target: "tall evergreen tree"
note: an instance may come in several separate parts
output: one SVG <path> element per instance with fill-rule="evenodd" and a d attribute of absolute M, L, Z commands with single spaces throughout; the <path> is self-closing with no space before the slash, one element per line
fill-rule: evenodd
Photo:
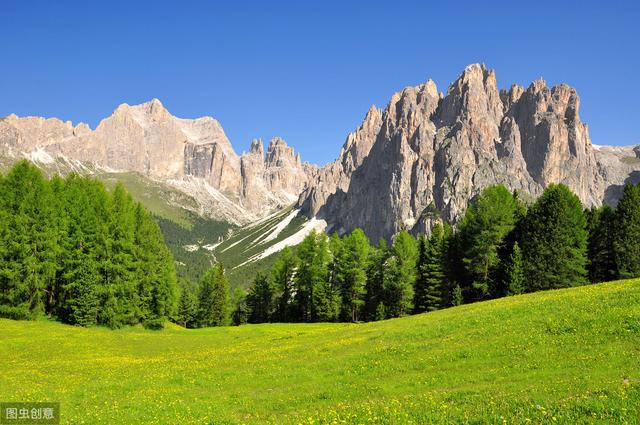
<path fill-rule="evenodd" d="M 618 204 L 616 210 L 614 244 L 614 252 L 616 265 L 621 278 L 631 278 L 640 276 L 640 185 L 635 185 L 630 183 L 625 186 L 623 195 Z"/>
<path fill-rule="evenodd" d="M 343 247 L 338 265 L 340 287 L 342 300 L 341 315 L 343 321 L 358 321 L 360 318 L 360 312 L 364 304 L 365 289 L 370 248 L 370 244 L 368 238 L 362 230 L 357 227 L 351 234 L 344 238 Z"/>
<path fill-rule="evenodd" d="M 502 184 L 485 188 L 469 206 L 460 224 L 460 237 L 462 253 L 462 261 L 464 266 L 466 285 L 473 301 L 483 299 L 491 295 L 491 289 L 496 283 L 499 261 L 499 251 L 505 242 L 505 238 L 514 227 L 518 206 L 512 194 Z"/>
<path fill-rule="evenodd" d="M 198 326 L 198 290 L 196 285 L 186 279 L 182 278 L 179 283 L 180 294 L 179 297 L 178 305 L 174 319 L 178 324 L 186 328 L 194 328 Z"/>
<path fill-rule="evenodd" d="M 387 317 L 398 317 L 407 314 L 412 310 L 413 288 L 413 283 L 415 279 L 415 272 L 418 253 L 415 239 L 407 232 L 403 230 L 396 236 L 393 246 L 393 256 L 386 261 L 383 282 L 385 311 Z"/>
<path fill-rule="evenodd" d="M 276 312 L 277 320 L 283 322 L 290 322 L 296 320 L 293 302 L 293 296 L 295 292 L 294 285 L 294 278 L 297 267 L 297 260 L 290 247 L 285 247 L 278 255 L 277 259 L 271 269 L 269 277 L 272 284 L 276 292 Z"/>
<path fill-rule="evenodd" d="M 523 224 L 522 234 L 520 243 L 523 257 L 523 266 L 527 291 L 533 291 L 582 285 L 586 282 L 586 256 L 587 240 L 586 221 L 580 201 L 566 186 L 551 184 L 529 210 Z"/>
<path fill-rule="evenodd" d="M 586 211 L 588 234 L 588 264 L 589 280 L 592 282 L 601 282 L 613 280 L 617 278 L 618 274 L 615 255 L 614 240 L 616 233 L 616 214 L 614 210 L 606 204 L 599 208 L 593 208 Z"/>
<path fill-rule="evenodd" d="M 505 271 L 507 295 L 516 295 L 524 293 L 525 287 L 522 255 L 518 242 L 516 241 L 513 246 L 512 252 L 506 263 Z"/>
<path fill-rule="evenodd" d="M 417 276 L 414 285 L 414 313 L 420 313 L 428 311 L 433 311 L 442 308 L 443 300 L 443 289 L 445 285 L 445 274 L 443 268 L 443 253 L 445 237 L 444 228 L 439 222 L 433 226 L 431 235 L 428 240 L 423 235 L 419 241 L 419 253 L 417 267 Z"/>
<path fill-rule="evenodd" d="M 381 238 L 379 241 L 378 246 L 371 249 L 369 255 L 368 266 L 366 271 L 367 275 L 366 279 L 364 301 L 364 319 L 369 321 L 385 319 L 384 304 L 384 286 L 383 288 L 385 265 L 391 254 L 385 239 Z"/>
<path fill-rule="evenodd" d="M 340 306 L 340 299 L 338 289 L 330 280 L 329 270 L 329 266 L 331 262 L 331 253 L 328 239 L 325 233 L 321 232 L 316 234 L 315 245 L 315 253 L 313 263 L 313 282 L 311 298 L 311 321 L 317 321 L 329 322 L 337 320 Z"/>
<path fill-rule="evenodd" d="M 229 290 L 229 284 L 222 264 L 217 264 L 208 271 L 202 279 L 200 284 L 198 300 L 199 298 L 200 325 L 205 327 L 216 326 L 222 326 L 227 323 Z"/>
<path fill-rule="evenodd" d="M 248 319 L 249 323 L 265 323 L 270 321 L 274 315 L 275 305 L 275 293 L 272 285 L 267 276 L 259 272 L 255 277 L 252 285 L 247 295 Z"/>
<path fill-rule="evenodd" d="M 53 200 L 51 189 L 44 179 L 40 170 L 26 161 L 21 161 L 15 165 L 2 181 L 0 196 L 4 213 L 1 245 L 4 258 L 0 260 L 0 315 L 17 319 L 31 318 L 45 313 L 46 291 L 52 287 L 57 273 L 56 261 L 58 249 L 57 230 L 48 224 L 54 221 Z"/>

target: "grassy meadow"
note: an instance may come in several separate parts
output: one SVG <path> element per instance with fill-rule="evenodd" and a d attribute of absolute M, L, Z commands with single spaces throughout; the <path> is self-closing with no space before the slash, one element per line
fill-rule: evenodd
<path fill-rule="evenodd" d="M 29 322 L 0 319 L 0 401 L 60 401 L 63 424 L 388 423 L 640 423 L 640 280 L 629 280 L 511 297 L 403 318 L 364 324 L 273 324 L 187 330 L 172 325 L 163 331 L 151 331 L 135 328 L 113 331 L 101 328 L 77 328 L 46 321 Z"/>

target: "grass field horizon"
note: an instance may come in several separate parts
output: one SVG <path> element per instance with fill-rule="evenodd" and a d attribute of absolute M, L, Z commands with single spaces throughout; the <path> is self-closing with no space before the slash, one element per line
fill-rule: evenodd
<path fill-rule="evenodd" d="M 172 325 L 161 331 L 130 328 L 113 331 L 103 328 L 80 328 L 47 321 L 16 321 L 0 319 L 0 401 L 60 401 L 62 424 L 364 423 L 640 423 L 640 280 L 636 279 L 517 296 L 466 305 L 430 313 L 371 323 L 270 324 L 188 330 Z"/>

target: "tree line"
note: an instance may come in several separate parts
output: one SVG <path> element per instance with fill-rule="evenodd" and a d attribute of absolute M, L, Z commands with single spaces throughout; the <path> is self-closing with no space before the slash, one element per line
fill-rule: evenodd
<path fill-rule="evenodd" d="M 177 297 L 174 262 L 157 224 L 142 205 L 133 201 L 122 185 L 118 184 L 111 194 L 99 181 L 71 174 L 64 178 L 56 176 L 48 181 L 38 168 L 26 161 L 20 161 L 4 176 L 0 175 L 0 316 L 16 319 L 31 319 L 45 315 L 66 323 L 84 326 L 103 325 L 115 328 L 127 325 L 141 324 L 150 328 L 158 328 L 172 315 Z"/>
<path fill-rule="evenodd" d="M 177 282 L 174 261 L 159 227 L 147 210 L 132 199 L 120 183 L 109 193 L 99 181 L 74 174 L 46 179 L 38 168 L 22 160 L 0 179 L 0 317 L 31 319 L 44 315 L 66 323 L 83 326 L 102 325 L 114 328 L 138 324 L 159 329 L 167 319 L 189 328 L 232 324 L 272 322 L 371 321 L 436 310 L 465 303 L 535 291 L 640 276 L 640 185 L 628 184 L 617 207 L 583 208 L 577 196 L 564 185 L 552 185 L 530 206 L 503 186 L 488 187 L 473 200 L 455 229 L 445 223 L 435 223 L 427 236 L 401 231 L 389 245 L 383 238 L 374 246 L 360 228 L 342 237 L 312 232 L 297 247 L 283 249 L 268 273 L 257 273 L 247 294 L 239 289 L 231 290 L 222 264 L 215 264 L 197 284 L 184 278 Z"/>
<path fill-rule="evenodd" d="M 402 230 L 389 246 L 383 238 L 374 247 L 361 229 L 342 237 L 311 232 L 296 249 L 285 248 L 269 272 L 257 274 L 245 298 L 237 298 L 234 316 L 235 323 L 346 321 L 372 321 L 431 311 L 461 304 L 542 290 L 568 287 L 603 281 L 640 276 L 640 185 L 628 184 L 616 209 L 606 206 L 584 210 L 578 197 L 566 185 L 550 185 L 532 205 L 526 205 L 519 196 L 500 185 L 486 188 L 472 201 L 455 229 L 445 223 L 435 223 L 429 234 L 416 237 Z"/>

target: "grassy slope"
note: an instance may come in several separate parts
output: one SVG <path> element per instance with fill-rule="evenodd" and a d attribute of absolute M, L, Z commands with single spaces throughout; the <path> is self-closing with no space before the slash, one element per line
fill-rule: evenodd
<path fill-rule="evenodd" d="M 342 419 L 349 423 L 416 423 L 437 422 L 500 423 L 504 417 L 511 423 L 540 423 L 639 422 L 640 412 L 640 279 L 521 296 L 464 306 L 428 314 L 368 324 L 276 324 L 194 330 L 175 328 L 157 332 L 134 329 L 116 331 L 74 328 L 55 323 L 0 321 L 0 401 L 40 400 L 61 401 L 64 423 L 116 424 L 151 423 L 172 424 L 330 422 Z"/>

